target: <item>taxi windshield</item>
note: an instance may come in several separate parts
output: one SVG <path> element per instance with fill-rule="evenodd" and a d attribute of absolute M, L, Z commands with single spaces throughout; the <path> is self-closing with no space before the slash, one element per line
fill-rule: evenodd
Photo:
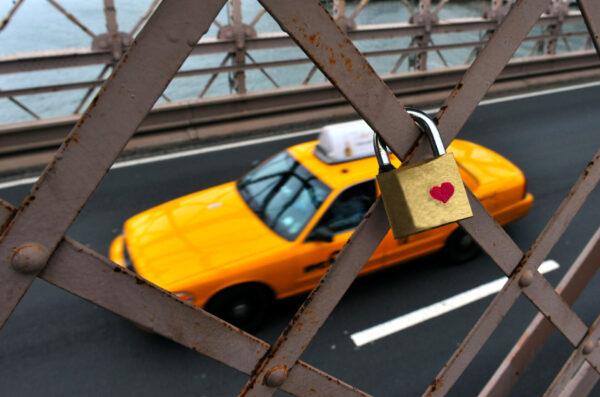
<path fill-rule="evenodd" d="M 259 166 L 238 181 L 237 187 L 242 197 L 248 205 L 263 222 L 275 232 L 287 240 L 293 241 L 300 233 L 332 190 L 311 173 L 288 153 L 284 151 Z"/>

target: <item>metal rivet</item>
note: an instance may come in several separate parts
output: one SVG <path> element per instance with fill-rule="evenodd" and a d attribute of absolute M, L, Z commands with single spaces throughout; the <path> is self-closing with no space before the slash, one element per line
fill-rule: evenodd
<path fill-rule="evenodd" d="M 582 350 L 583 354 L 587 355 L 591 353 L 594 349 L 596 347 L 597 343 L 593 341 L 588 341 L 584 346 Z"/>
<path fill-rule="evenodd" d="M 26 243 L 15 249 L 11 257 L 11 264 L 13 269 L 21 273 L 34 273 L 39 271 L 44 267 L 48 260 L 49 256 L 48 250 L 43 246 L 37 243 Z"/>
<path fill-rule="evenodd" d="M 268 371 L 265 377 L 265 381 L 267 386 L 272 387 L 280 387 L 286 380 L 288 375 L 288 371 L 286 367 L 282 366 L 277 366 Z"/>
<path fill-rule="evenodd" d="M 530 285 L 533 281 L 534 275 L 532 271 L 531 270 L 527 270 L 525 271 L 524 271 L 519 280 L 519 286 L 522 287 L 526 287 Z"/>

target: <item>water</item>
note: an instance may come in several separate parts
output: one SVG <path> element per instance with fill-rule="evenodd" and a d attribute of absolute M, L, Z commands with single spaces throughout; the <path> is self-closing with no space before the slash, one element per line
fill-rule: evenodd
<path fill-rule="evenodd" d="M 89 48 L 92 39 L 45 0 L 26 0 L 0 35 L 0 56 L 18 53 L 67 48 Z M 103 66 L 83 67 L 6 75 L 0 75 L 0 90 L 12 89 L 96 79 Z M 43 118 L 62 116 L 72 114 L 87 90 L 76 90 L 52 94 L 44 94 L 21 96 L 16 98 Z M 357 18 L 358 25 L 402 22 L 407 21 L 410 15 L 406 8 L 398 1 L 376 1 L 364 8 Z M 106 32 L 102 0 L 59 0 L 60 4 L 95 34 Z M 173 100 L 196 98 L 207 83 L 209 75 L 174 79 L 165 91 L 166 96 Z M 148 0 L 115 0 L 119 30 L 129 32 L 152 1 Z M 311 69 L 311 64 L 288 67 L 272 68 L 267 71 L 280 86 L 300 85 Z M 440 12 L 440 19 L 481 16 L 482 3 L 461 1 L 447 4 Z M 32 120 L 31 116 L 6 98 L 0 98 L 0 124 L 19 121 Z M 297 47 L 250 52 L 257 62 L 305 57 Z M 357 47 L 362 51 L 372 51 L 388 48 L 403 48 L 409 45 L 410 38 L 396 38 L 383 40 L 357 42 Z M 184 63 L 182 69 L 216 67 L 222 62 L 225 53 L 191 57 Z M 274 88 L 268 79 L 258 70 L 247 71 L 247 90 L 252 91 Z M 465 32 L 457 34 L 434 35 L 432 39 L 437 44 L 479 40 L 479 32 Z M 220 74 L 205 96 L 226 95 L 232 91 L 227 74 Z M 377 73 L 389 73 L 399 56 L 369 58 Z M 443 55 L 449 65 L 459 65 L 464 63 L 470 50 L 466 49 L 446 50 Z M 244 21 L 251 21 L 261 8 L 256 0 L 243 0 L 242 5 Z M 256 25 L 256 30 L 260 33 L 279 31 L 278 24 L 266 13 Z M 441 58 L 431 51 L 428 62 L 428 69 L 442 68 L 444 64 Z M 4 17 L 12 6 L 14 0 L 0 0 L 0 17 Z M 524 43 L 516 54 L 523 56 L 528 54 L 533 43 Z M 222 24 L 227 25 L 227 13 L 225 7 L 216 19 Z M 213 24 L 207 34 L 208 38 L 216 36 L 218 28 Z M 318 72 L 310 82 L 322 82 L 326 79 Z M 572 39 L 574 48 L 583 44 L 584 39 Z M 351 15 L 354 4 L 347 4 L 346 15 Z M 561 42 L 559 50 L 566 50 L 565 44 Z M 400 71 L 408 70 L 406 61 Z M 569 30 L 582 29 L 570 26 Z M 157 103 L 162 103 L 166 100 L 161 98 Z"/>

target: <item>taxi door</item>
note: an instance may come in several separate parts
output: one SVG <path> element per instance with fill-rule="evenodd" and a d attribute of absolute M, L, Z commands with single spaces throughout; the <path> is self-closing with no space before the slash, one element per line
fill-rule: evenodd
<path fill-rule="evenodd" d="M 341 250 L 375 200 L 376 194 L 375 180 L 368 180 L 348 187 L 337 196 L 297 249 L 295 257 L 296 264 L 299 274 L 296 291 L 312 289 L 318 281 L 335 260 Z M 365 268 L 379 265 L 384 257 L 384 253 L 380 246 L 374 253 Z"/>

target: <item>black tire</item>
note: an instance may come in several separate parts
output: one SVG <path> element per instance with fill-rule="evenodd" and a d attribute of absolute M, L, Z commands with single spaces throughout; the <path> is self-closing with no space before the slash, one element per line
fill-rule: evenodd
<path fill-rule="evenodd" d="M 226 289 L 216 294 L 205 306 L 205 310 L 242 329 L 249 332 L 257 331 L 265 321 L 274 300 L 273 293 L 265 286 L 258 284 L 243 284 Z"/>
<path fill-rule="evenodd" d="M 461 264 L 470 261 L 479 255 L 482 251 L 478 244 L 477 244 L 473 238 L 460 227 L 452 232 L 446 241 L 443 251 L 444 256 L 454 264 Z"/>

